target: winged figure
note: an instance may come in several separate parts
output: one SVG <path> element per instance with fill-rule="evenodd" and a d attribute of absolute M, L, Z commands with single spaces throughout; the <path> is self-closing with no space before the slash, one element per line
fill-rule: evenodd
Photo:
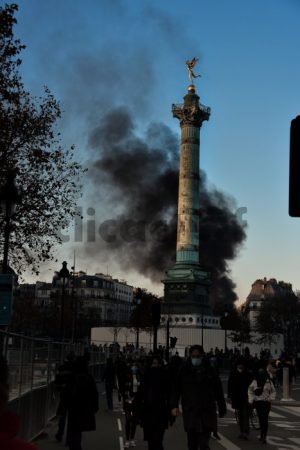
<path fill-rule="evenodd" d="M 193 79 L 196 78 L 201 77 L 201 75 L 195 75 L 195 73 L 193 71 L 194 66 L 197 64 L 198 60 L 199 59 L 194 57 L 191 61 L 187 60 L 185 64 L 187 65 L 188 71 L 188 75 L 191 82 L 193 85 Z"/>

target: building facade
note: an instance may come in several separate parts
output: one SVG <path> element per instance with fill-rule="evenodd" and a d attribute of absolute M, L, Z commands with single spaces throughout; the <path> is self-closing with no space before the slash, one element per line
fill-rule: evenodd
<path fill-rule="evenodd" d="M 59 310 L 61 303 L 61 299 L 64 294 L 65 299 L 66 309 L 68 305 L 75 310 L 77 317 L 87 318 L 92 317 L 94 325 L 101 326 L 112 326 L 127 325 L 129 321 L 133 306 L 133 287 L 127 284 L 126 280 L 119 280 L 107 275 L 100 273 L 93 275 L 88 275 L 84 272 L 80 271 L 65 279 L 59 277 L 59 273 L 55 273 L 52 283 L 40 282 L 33 284 L 23 284 L 19 285 L 18 290 L 21 296 L 31 297 L 36 305 L 41 308 L 47 308 L 54 304 Z"/>
<path fill-rule="evenodd" d="M 245 310 L 248 315 L 250 323 L 252 329 L 254 329 L 256 324 L 256 319 L 262 304 L 265 299 L 275 297 L 279 297 L 287 295 L 293 293 L 292 284 L 282 281 L 278 281 L 274 278 L 269 279 L 269 281 L 266 277 L 262 279 L 258 279 L 251 285 L 251 290 L 246 300 L 244 307 Z"/>
<path fill-rule="evenodd" d="M 108 325 L 115 326 L 128 324 L 133 305 L 133 287 L 127 284 L 126 280 L 121 280 L 115 279 L 111 276 L 100 273 L 93 275 L 88 275 L 84 272 L 78 272 L 66 280 L 64 288 L 67 295 L 74 298 L 76 305 L 78 314 L 86 315 L 93 314 L 97 319 L 100 326 Z M 57 295 L 62 292 L 64 280 L 56 274 L 53 279 L 53 290 Z"/>

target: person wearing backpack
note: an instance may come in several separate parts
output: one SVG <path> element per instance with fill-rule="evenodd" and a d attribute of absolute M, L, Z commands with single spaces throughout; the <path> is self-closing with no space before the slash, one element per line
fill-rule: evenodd
<path fill-rule="evenodd" d="M 66 387 L 66 405 L 68 413 L 68 444 L 70 450 L 82 450 L 81 444 L 82 436 L 82 432 L 92 431 L 96 431 L 96 424 L 95 415 L 99 408 L 97 387 L 94 379 L 88 372 L 88 359 L 84 356 L 80 356 L 76 360 L 73 366 L 73 372 Z"/>

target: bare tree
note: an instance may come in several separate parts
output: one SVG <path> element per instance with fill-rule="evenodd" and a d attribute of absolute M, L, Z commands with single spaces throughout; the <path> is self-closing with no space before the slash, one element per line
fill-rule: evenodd
<path fill-rule="evenodd" d="M 19 67 L 21 63 L 19 56 L 24 47 L 19 40 L 14 38 L 13 28 L 16 23 L 15 14 L 18 9 L 17 5 L 13 4 L 0 7 L 0 166 L 0 189 L 5 184 L 9 173 L 14 172 L 16 177 L 16 183 L 21 190 L 21 199 L 10 221 L 10 251 L 9 258 L 10 264 L 19 272 L 29 267 L 37 274 L 40 261 L 53 259 L 53 247 L 63 241 L 59 231 L 67 227 L 70 221 L 76 214 L 76 203 L 81 191 L 80 177 L 84 171 L 74 159 L 73 147 L 66 149 L 61 145 L 60 136 L 56 129 L 56 123 L 61 115 L 60 105 L 46 87 L 42 96 L 35 98 L 25 89 L 19 73 Z M 0 246 L 4 233 L 5 221 L 2 214 L 0 218 Z"/>

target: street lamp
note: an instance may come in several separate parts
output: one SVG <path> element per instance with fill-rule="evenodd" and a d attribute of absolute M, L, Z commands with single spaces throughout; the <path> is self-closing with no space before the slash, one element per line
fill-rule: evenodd
<path fill-rule="evenodd" d="M 67 263 L 65 260 L 62 264 L 62 268 L 59 272 L 59 278 L 62 279 L 62 287 L 61 306 L 61 312 L 60 331 L 60 336 L 62 342 L 64 338 L 64 316 L 65 296 L 65 286 L 66 280 L 70 277 L 70 273 L 68 269 L 67 268 Z"/>
<path fill-rule="evenodd" d="M 170 339 L 170 322 L 169 309 L 168 312 L 166 327 L 166 353 L 165 358 L 168 363 L 169 361 L 170 343 L 169 341 Z"/>
<path fill-rule="evenodd" d="M 139 347 L 139 341 L 140 323 L 140 307 L 142 300 L 142 290 L 139 288 L 138 287 L 135 299 L 136 309 L 136 321 L 137 319 L 136 328 L 136 349 L 140 348 Z"/>
<path fill-rule="evenodd" d="M 229 314 L 227 310 L 225 310 L 224 313 L 224 331 L 225 333 L 224 352 L 226 355 L 227 349 L 227 319 Z"/>
<path fill-rule="evenodd" d="M 153 334 L 154 338 L 153 339 L 153 352 L 155 353 L 157 350 L 157 340 L 158 328 L 160 324 L 161 305 L 160 300 L 156 299 L 153 301 L 152 302 L 152 316 Z"/>
<path fill-rule="evenodd" d="M 74 261 L 74 266 L 71 267 L 70 277 L 72 281 L 71 299 L 72 311 L 72 322 L 71 341 L 73 345 L 74 341 L 74 340 L 76 336 L 77 316 L 77 310 L 78 306 L 77 297 L 77 293 L 75 290 L 76 277 L 75 272 L 75 263 Z"/>
<path fill-rule="evenodd" d="M 5 183 L 2 187 L 0 193 L 0 197 L 1 211 L 4 216 L 4 243 L 3 250 L 2 273 L 5 274 L 8 272 L 8 263 L 9 243 L 11 228 L 11 220 L 15 212 L 16 206 L 20 201 L 20 194 L 18 189 L 15 183 L 16 170 L 8 170 L 6 173 L 6 179 Z"/>
<path fill-rule="evenodd" d="M 203 311 L 203 307 L 202 305 L 201 312 L 201 345 L 203 349 L 204 339 L 204 320 Z"/>
<path fill-rule="evenodd" d="M 287 337 L 287 349 L 289 353 L 290 351 L 290 327 L 291 323 L 290 320 L 288 320 L 286 321 Z"/>

